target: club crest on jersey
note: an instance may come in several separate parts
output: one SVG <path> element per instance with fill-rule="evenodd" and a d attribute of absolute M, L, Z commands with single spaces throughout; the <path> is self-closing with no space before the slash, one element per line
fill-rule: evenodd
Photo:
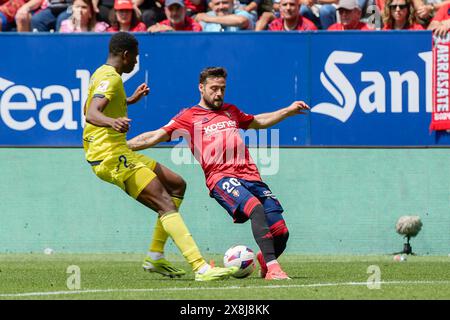
<path fill-rule="evenodd" d="M 229 118 L 231 119 L 231 115 L 228 111 L 224 111 L 225 115 Z"/>
<path fill-rule="evenodd" d="M 235 188 L 232 192 L 232 195 L 237 198 L 237 196 L 238 198 L 240 194 L 238 190 L 236 189 Z"/>
<path fill-rule="evenodd" d="M 202 124 L 206 123 L 210 120 L 206 117 L 202 119 Z"/>

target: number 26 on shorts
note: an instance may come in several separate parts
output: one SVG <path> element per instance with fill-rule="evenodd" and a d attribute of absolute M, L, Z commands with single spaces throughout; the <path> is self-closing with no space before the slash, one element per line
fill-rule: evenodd
<path fill-rule="evenodd" d="M 223 182 L 222 185 L 222 189 L 226 191 L 226 192 L 230 194 L 234 189 L 236 187 L 241 185 L 241 183 L 235 178 L 229 178 L 228 181 Z"/>

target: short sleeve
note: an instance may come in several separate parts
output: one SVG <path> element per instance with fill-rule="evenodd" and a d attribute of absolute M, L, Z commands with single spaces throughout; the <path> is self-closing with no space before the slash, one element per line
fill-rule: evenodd
<path fill-rule="evenodd" d="M 111 76 L 104 77 L 103 79 L 99 80 L 94 89 L 93 96 L 102 96 L 106 98 L 111 102 L 112 98 L 117 91 L 122 87 L 122 80 L 119 76 L 115 75 L 111 75 Z"/>
<path fill-rule="evenodd" d="M 239 124 L 239 128 L 244 129 L 248 129 L 249 125 L 253 122 L 254 118 L 254 116 L 250 114 L 245 113 L 236 107 L 236 106 L 232 106 L 234 114 L 236 115 Z"/>
<path fill-rule="evenodd" d="M 169 121 L 166 125 L 161 128 L 170 136 L 170 140 L 176 139 L 180 137 L 190 133 L 191 124 L 192 124 L 191 118 L 191 114 L 188 109 L 184 109 Z"/>

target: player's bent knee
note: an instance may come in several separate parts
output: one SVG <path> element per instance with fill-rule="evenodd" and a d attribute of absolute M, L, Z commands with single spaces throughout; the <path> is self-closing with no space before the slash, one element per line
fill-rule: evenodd
<path fill-rule="evenodd" d="M 284 219 L 281 219 L 279 220 L 273 224 L 270 225 L 269 228 L 271 232 L 274 237 L 287 235 L 288 236 L 289 235 L 289 231 L 287 227 Z"/>
<path fill-rule="evenodd" d="M 154 171 L 165 187 L 169 193 L 173 196 L 179 197 L 183 197 L 185 193 L 187 184 L 183 178 L 179 175 L 164 166 L 157 162 L 154 168 Z"/>
<path fill-rule="evenodd" d="M 177 212 L 176 207 L 171 197 L 165 188 L 156 176 L 142 191 L 136 199 L 143 204 L 148 207 L 155 211 L 161 216 L 165 214 L 170 213 Z"/>

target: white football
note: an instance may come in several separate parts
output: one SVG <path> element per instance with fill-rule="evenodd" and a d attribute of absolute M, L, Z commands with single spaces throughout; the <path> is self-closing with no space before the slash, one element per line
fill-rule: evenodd
<path fill-rule="evenodd" d="M 235 266 L 240 269 L 232 276 L 238 278 L 244 278 L 249 276 L 255 269 L 255 254 L 251 249 L 244 245 L 237 245 L 232 247 L 227 250 L 224 256 L 224 266 L 227 267 Z"/>

